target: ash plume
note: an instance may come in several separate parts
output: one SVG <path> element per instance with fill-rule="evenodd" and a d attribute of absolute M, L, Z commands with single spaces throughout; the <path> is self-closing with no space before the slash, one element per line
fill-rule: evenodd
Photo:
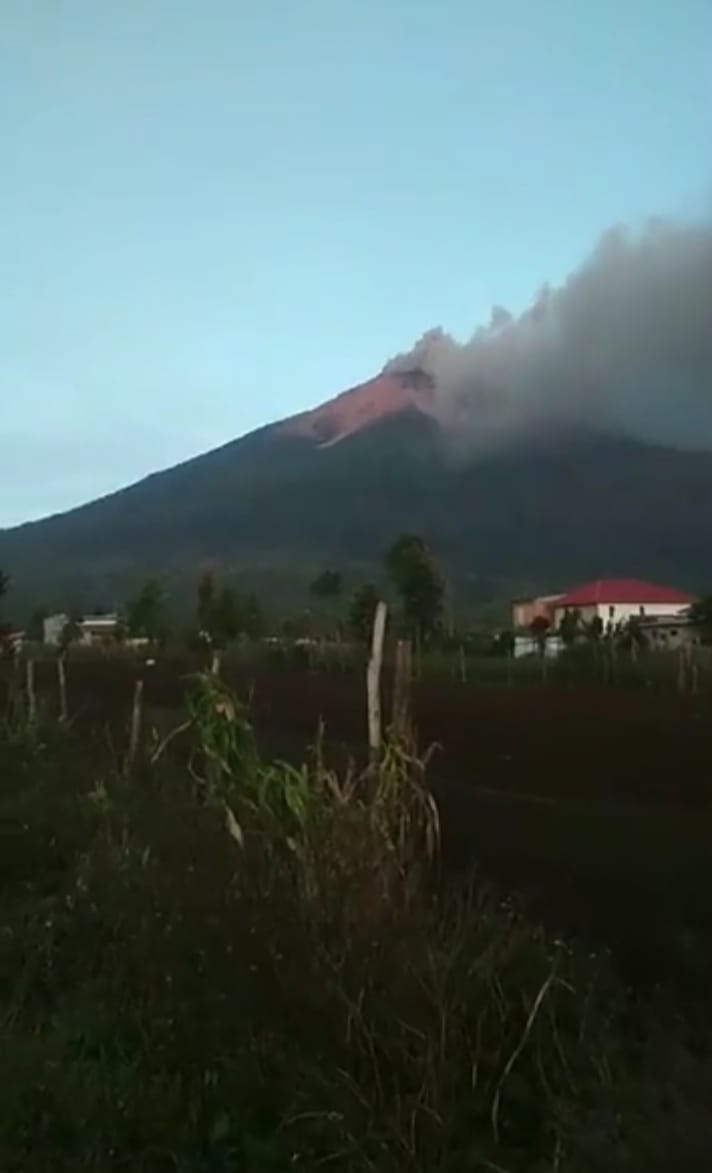
<path fill-rule="evenodd" d="M 468 447 L 499 442 L 534 429 L 581 426 L 624 433 L 643 440 L 683 447 L 712 448 L 712 223 L 682 225 L 656 220 L 637 233 L 618 226 L 605 234 L 588 260 L 558 288 L 545 287 L 522 316 L 514 317 L 501 307 L 493 308 L 490 323 L 462 345 L 440 329 L 427 332 L 409 353 L 397 356 L 386 365 L 385 371 L 423 370 L 435 381 L 436 411 L 445 427 Z"/>

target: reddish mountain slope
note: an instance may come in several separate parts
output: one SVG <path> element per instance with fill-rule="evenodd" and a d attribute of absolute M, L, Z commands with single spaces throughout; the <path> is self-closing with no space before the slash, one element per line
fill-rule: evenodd
<path fill-rule="evenodd" d="M 416 411 L 426 415 L 433 415 L 433 390 L 431 380 L 420 371 L 389 374 L 384 373 L 339 395 L 316 409 L 291 418 L 278 426 L 283 433 L 311 438 L 320 446 L 332 445 L 380 421 L 407 411 Z"/>

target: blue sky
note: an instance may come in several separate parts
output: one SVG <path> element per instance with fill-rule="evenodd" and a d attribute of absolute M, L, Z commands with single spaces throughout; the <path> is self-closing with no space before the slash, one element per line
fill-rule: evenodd
<path fill-rule="evenodd" d="M 488 317 L 493 302 L 520 311 L 544 281 L 558 282 L 585 257 L 606 227 L 621 221 L 636 225 L 651 213 L 687 218 L 708 210 L 712 183 L 712 4 L 707 0 L 537 0 L 336 0 L 2 0 L 0 7 L 0 526 L 61 510 L 329 397 L 372 373 L 426 329 L 440 324 L 462 339 Z"/>

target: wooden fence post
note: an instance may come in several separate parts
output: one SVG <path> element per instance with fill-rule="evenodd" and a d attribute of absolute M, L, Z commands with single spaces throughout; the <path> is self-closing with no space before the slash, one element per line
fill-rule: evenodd
<path fill-rule="evenodd" d="M 467 682 L 467 664 L 464 646 L 465 645 L 461 644 L 459 650 L 460 678 L 463 684 Z"/>
<path fill-rule="evenodd" d="M 419 624 L 415 627 L 414 658 L 414 675 L 419 681 L 422 677 L 423 643 L 422 629 Z"/>
<path fill-rule="evenodd" d="M 142 718 L 143 693 L 144 683 L 142 679 L 138 679 L 135 684 L 132 709 L 129 746 L 126 764 L 127 775 L 133 769 L 139 746 Z"/>
<path fill-rule="evenodd" d="M 60 723 L 66 723 L 68 716 L 67 689 L 66 678 L 65 661 L 64 654 L 60 654 L 57 660 L 57 667 L 59 698 L 59 719 Z"/>
<path fill-rule="evenodd" d="M 700 690 L 700 670 L 698 660 L 694 660 L 692 664 L 691 673 L 691 690 L 694 695 L 698 694 Z"/>
<path fill-rule="evenodd" d="M 684 650 L 680 647 L 678 658 L 678 666 L 677 687 L 679 692 L 681 693 L 685 691 L 686 683 L 686 665 L 685 661 Z"/>
<path fill-rule="evenodd" d="M 27 709 L 28 719 L 31 724 L 35 724 L 37 713 L 35 683 L 35 661 L 30 657 L 26 662 L 26 669 L 25 673 L 26 681 L 26 687 Z"/>
<path fill-rule="evenodd" d="M 371 652 L 367 670 L 367 695 L 369 747 L 372 760 L 376 760 L 381 750 L 382 740 L 381 705 L 380 683 L 387 612 L 387 604 L 381 600 L 377 605 L 374 617 Z"/>

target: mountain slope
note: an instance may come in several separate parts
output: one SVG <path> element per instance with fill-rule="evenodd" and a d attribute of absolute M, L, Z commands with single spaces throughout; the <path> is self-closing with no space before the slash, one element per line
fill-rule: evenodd
<path fill-rule="evenodd" d="M 50 604 L 120 600 L 136 580 L 148 573 L 165 574 L 178 583 L 194 579 L 201 565 L 213 561 L 268 590 L 280 583 L 285 594 L 314 570 L 327 565 L 356 566 L 364 574 L 399 531 L 415 530 L 428 536 L 454 580 L 466 592 L 486 580 L 492 593 L 520 584 L 557 586 L 606 574 L 636 575 L 700 587 L 712 578 L 712 547 L 709 542 L 708 506 L 712 500 L 712 455 L 649 446 L 627 439 L 578 431 L 525 438 L 467 460 L 454 457 L 432 413 L 432 383 L 418 371 L 372 380 L 316 410 L 262 430 L 68 513 L 0 533 L 0 561 L 29 599 Z"/>

